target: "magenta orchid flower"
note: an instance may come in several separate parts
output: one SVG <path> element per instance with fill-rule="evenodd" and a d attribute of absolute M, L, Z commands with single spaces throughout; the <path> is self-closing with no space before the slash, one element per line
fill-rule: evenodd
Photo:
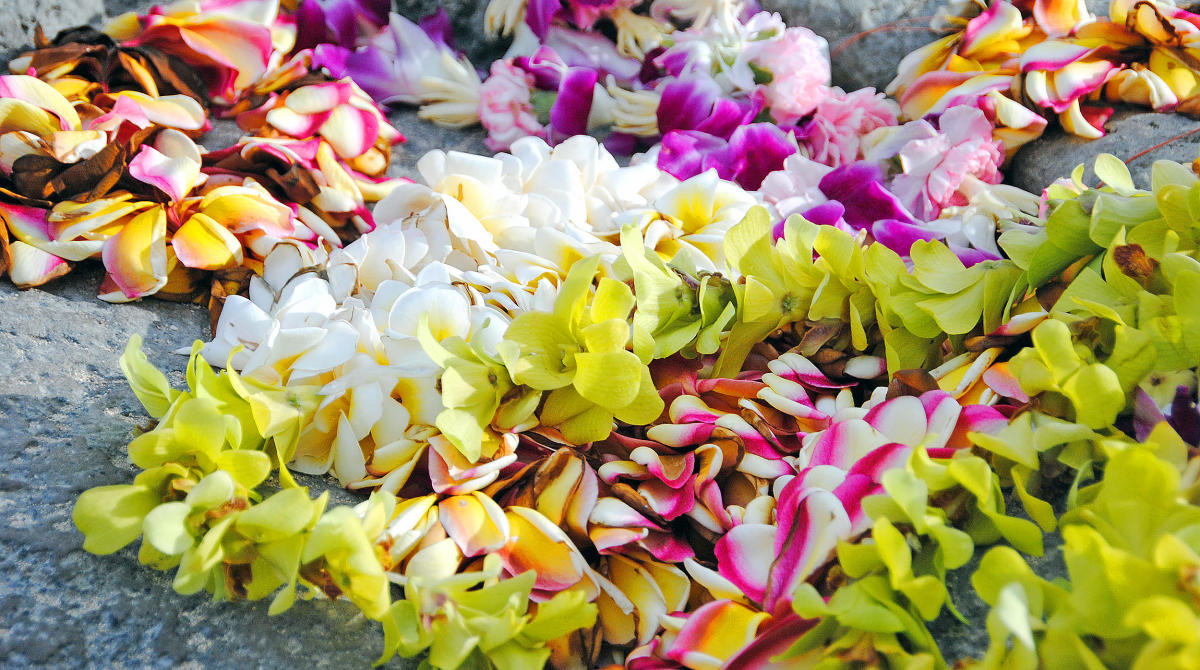
<path fill-rule="evenodd" d="M 334 44 L 347 49 L 355 49 L 362 39 L 371 37 L 388 24 L 388 16 L 391 6 L 389 0 L 303 0 L 295 12 L 296 30 L 295 50 L 313 48 L 321 44 Z"/>
<path fill-rule="evenodd" d="M 785 159 L 799 150 L 794 134 L 769 123 L 754 123 L 737 127 L 727 140 L 701 131 L 679 130 L 666 133 L 663 138 L 657 161 L 659 168 L 680 179 L 685 179 L 714 168 L 720 178 L 735 182 L 747 189 L 758 189 L 767 175 L 782 168 Z"/>

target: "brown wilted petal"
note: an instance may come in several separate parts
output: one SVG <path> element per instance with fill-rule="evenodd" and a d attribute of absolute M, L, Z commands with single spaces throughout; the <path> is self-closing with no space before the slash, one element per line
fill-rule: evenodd
<path fill-rule="evenodd" d="M 1158 267 L 1158 262 L 1146 254 L 1143 248 L 1137 244 L 1127 244 L 1115 247 L 1112 251 L 1114 261 L 1123 274 L 1132 278 L 1145 285 Z"/>
<path fill-rule="evenodd" d="M 109 144 L 88 159 L 71 164 L 62 163 L 48 156 L 31 154 L 18 158 L 14 163 L 11 178 L 17 191 L 27 197 L 53 201 L 70 199 L 88 201 L 104 197 L 120 179 L 124 171 L 124 149 L 116 144 Z"/>
<path fill-rule="evenodd" d="M 669 525 L 666 519 L 653 509 L 645 498 L 635 489 L 629 485 L 622 482 L 612 484 L 610 494 L 628 505 L 648 520 L 665 530 Z"/>
<path fill-rule="evenodd" d="M 210 315 L 210 331 L 215 333 L 217 324 L 227 298 L 233 295 L 248 295 L 250 280 L 255 274 L 253 270 L 243 266 L 217 270 L 213 275 L 208 304 Z"/>
<path fill-rule="evenodd" d="M 964 342 L 965 349 L 970 352 L 980 352 L 989 349 L 999 347 L 1003 348 L 1012 345 L 1021 339 L 1021 335 L 1000 335 L 992 334 L 967 338 Z"/>
<path fill-rule="evenodd" d="M 936 379 L 926 371 L 918 368 L 898 371 L 894 376 L 889 386 L 886 397 L 889 399 L 905 395 L 918 396 L 929 391 L 936 390 L 940 388 Z"/>
<path fill-rule="evenodd" d="M 798 347 L 799 353 L 806 357 L 811 357 L 841 332 L 843 325 L 840 321 L 824 321 L 813 324 L 804 332 Z"/>

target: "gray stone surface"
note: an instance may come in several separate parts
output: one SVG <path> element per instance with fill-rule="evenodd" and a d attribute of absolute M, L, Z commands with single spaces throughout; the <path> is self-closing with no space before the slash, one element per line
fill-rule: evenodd
<path fill-rule="evenodd" d="M 1094 186 L 1097 182 L 1089 167 L 1097 154 L 1109 153 L 1125 160 L 1182 134 L 1200 128 L 1200 119 L 1179 114 L 1160 114 L 1147 111 L 1143 108 L 1130 108 L 1117 111 L 1106 126 L 1107 136 L 1096 140 L 1087 140 L 1070 135 L 1056 127 L 1037 140 L 1023 147 L 1014 157 L 1008 173 L 1008 181 L 1022 188 L 1038 193 L 1056 178 L 1068 176 L 1078 164 L 1088 164 L 1088 183 Z M 1169 143 L 1128 163 L 1135 182 L 1141 188 L 1149 188 L 1151 167 L 1156 160 L 1173 160 L 1189 164 L 1200 155 L 1200 131 Z"/>
<path fill-rule="evenodd" d="M 23 46 L 32 44 L 35 26 L 40 22 L 47 35 L 52 37 L 59 30 L 81 24 L 98 22 L 107 11 L 104 0 L 0 0 L 0 57 L 10 50 L 20 50 Z"/>
<path fill-rule="evenodd" d="M 918 22 L 905 19 L 931 16 L 943 2 L 938 0 L 816 0 L 809 2 L 798 2 L 794 0 L 762 0 L 763 9 L 779 13 L 789 25 L 806 26 L 829 41 L 830 53 L 838 53 L 832 64 L 833 83 L 849 90 L 870 86 L 882 91 L 894 76 L 900 59 L 911 50 L 937 38 L 938 34 L 928 29 L 928 20 Z M 855 37 L 861 32 L 878 29 L 876 33 Z M 890 27 L 885 24 L 902 21 Z"/>
<path fill-rule="evenodd" d="M 393 161 L 387 175 L 395 177 L 399 176 L 419 180 L 418 174 L 415 168 L 416 161 L 427 152 L 437 149 L 491 155 L 483 142 L 486 132 L 479 126 L 460 130 L 440 127 L 419 119 L 415 108 L 406 106 L 390 110 L 387 115 L 390 122 L 405 135 L 406 141 L 393 147 Z"/>
<path fill-rule="evenodd" d="M 976 548 L 975 555 L 966 565 L 949 573 L 946 580 L 947 589 L 955 607 L 966 621 L 961 621 L 945 610 L 928 626 L 947 664 L 952 667 L 957 661 L 970 658 L 980 659 L 990 645 L 985 621 L 991 608 L 976 594 L 970 578 L 976 572 L 984 555 L 996 545 Z M 1044 536 L 1044 553 L 1040 556 L 1023 555 L 1034 573 L 1047 580 L 1067 576 L 1062 551 L 1062 535 L 1056 530 Z M 1060 486 L 1056 490 L 1039 493 L 1043 498 L 1051 502 L 1058 517 L 1066 511 L 1066 489 Z M 1007 499 L 1006 514 L 1028 519 L 1015 494 L 1010 491 Z"/>
<path fill-rule="evenodd" d="M 454 29 L 455 46 L 466 53 L 476 65 L 487 63 L 502 56 L 508 45 L 508 39 L 489 40 L 483 33 L 484 20 L 487 4 L 486 0 L 393 0 L 393 4 L 398 12 L 415 21 L 434 13 L 440 8 L 444 9 L 449 17 Z"/>

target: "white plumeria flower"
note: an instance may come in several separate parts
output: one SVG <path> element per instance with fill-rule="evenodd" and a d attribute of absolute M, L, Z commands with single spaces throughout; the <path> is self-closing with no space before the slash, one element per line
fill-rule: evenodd
<path fill-rule="evenodd" d="M 655 250 L 668 262 L 682 254 L 685 265 L 713 272 L 728 272 L 724 265 L 723 247 L 725 236 L 731 228 L 743 219 L 750 208 L 760 203 L 759 199 L 736 184 L 718 178 L 715 170 L 709 170 L 680 183 L 657 198 L 649 208 L 629 211 L 614 218 L 620 224 L 633 223 L 641 228 L 646 246 Z"/>
<path fill-rule="evenodd" d="M 652 221 L 645 237 L 665 255 L 686 254 L 691 264 L 719 271 L 723 236 L 760 199 L 709 172 L 681 183 L 648 161 L 623 168 L 593 137 L 575 137 L 553 148 L 535 137 L 516 142 L 510 152 L 490 157 L 435 150 L 418 161 L 423 183 L 401 184 L 374 207 L 377 228 L 344 247 L 330 251 L 297 243 L 278 245 L 265 259 L 263 277 L 252 279 L 248 298 L 230 297 L 203 355 L 216 366 L 228 362 L 242 373 L 270 384 L 318 386 L 321 401 L 311 424 L 302 433 L 293 464 L 296 471 L 317 474 L 331 471 L 345 486 L 397 492 L 418 465 L 428 467 L 439 491 L 462 492 L 486 485 L 511 460 L 514 441 L 484 463 L 466 463 L 456 450 L 449 450 L 433 423 L 443 408 L 438 387 L 441 370 L 419 342 L 424 328 L 436 339 L 460 338 L 493 357 L 513 317 L 530 310 L 551 311 L 561 284 L 575 262 L 599 254 L 602 272 L 611 274 L 622 249 L 617 245 L 623 216 Z"/>

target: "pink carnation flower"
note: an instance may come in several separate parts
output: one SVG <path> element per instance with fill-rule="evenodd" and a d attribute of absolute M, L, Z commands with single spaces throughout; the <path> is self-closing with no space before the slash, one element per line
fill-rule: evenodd
<path fill-rule="evenodd" d="M 813 160 L 834 168 L 853 162 L 859 158 L 862 137 L 879 127 L 897 125 L 897 105 L 871 88 L 857 90 L 847 94 L 841 88 L 833 88 L 828 96 L 817 105 L 815 115 L 802 131 L 806 136 L 801 143 Z"/>
<path fill-rule="evenodd" d="M 949 109 L 940 116 L 938 130 L 924 120 L 907 123 L 904 130 L 913 135 L 896 153 L 904 172 L 894 178 L 890 188 L 913 213 L 926 220 L 936 219 L 945 206 L 969 204 L 960 189 L 967 175 L 992 184 L 1001 182 L 999 168 L 1005 158 L 1001 143 L 993 139 L 991 124 L 978 108 L 963 105 Z"/>
<path fill-rule="evenodd" d="M 774 119 L 780 124 L 791 124 L 811 112 L 829 93 L 830 65 L 826 52 L 826 41 L 810 30 L 802 27 L 791 27 L 775 38 L 750 43 L 746 46 L 756 51 L 750 60 L 754 65 L 772 74 L 772 79 L 760 89 Z"/>
<path fill-rule="evenodd" d="M 531 102 L 531 91 L 533 84 L 533 75 L 505 60 L 498 60 L 492 64 L 489 78 L 480 86 L 480 102 L 479 115 L 481 123 L 488 133 L 485 143 L 491 151 L 507 151 L 513 142 L 523 137 L 534 136 L 545 138 L 547 132 L 538 120 Z"/>

